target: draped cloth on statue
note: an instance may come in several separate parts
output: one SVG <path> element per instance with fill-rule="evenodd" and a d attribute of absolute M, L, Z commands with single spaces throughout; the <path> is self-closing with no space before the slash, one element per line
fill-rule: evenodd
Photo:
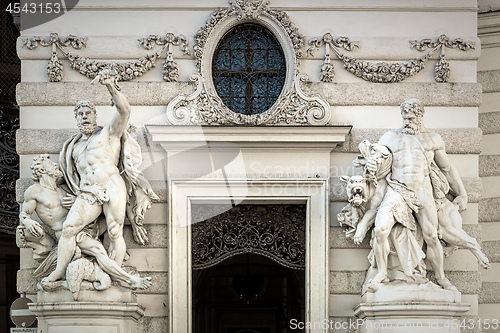
<path fill-rule="evenodd" d="M 159 200 L 159 197 L 154 193 L 150 184 L 138 168 L 142 161 L 142 156 L 140 146 L 128 131 L 125 131 L 121 138 L 121 147 L 118 168 L 127 188 L 128 195 L 127 206 L 127 216 L 131 222 L 141 226 L 144 216 L 144 212 L 149 208 L 151 203 Z M 85 189 L 97 185 L 95 184 L 80 184 L 80 178 L 72 154 L 75 143 L 83 136 L 79 133 L 74 135 L 64 143 L 60 156 L 60 168 L 63 173 L 65 181 L 73 194 L 78 196 L 84 194 L 88 197 L 92 198 L 92 191 Z M 102 196 L 97 196 L 94 201 L 101 202 Z M 94 135 L 101 131 L 103 127 L 99 127 Z"/>

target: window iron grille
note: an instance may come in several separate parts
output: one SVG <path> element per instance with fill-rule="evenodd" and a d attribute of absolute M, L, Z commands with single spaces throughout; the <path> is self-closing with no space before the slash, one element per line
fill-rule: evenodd
<path fill-rule="evenodd" d="M 215 89 L 226 106 L 234 112 L 249 115 L 260 114 L 271 108 L 280 95 L 285 82 L 286 70 L 286 63 L 284 54 L 279 42 L 273 34 L 266 28 L 255 24 L 242 24 L 231 29 L 222 38 L 218 45 L 213 58 L 212 67 L 212 76 Z"/>

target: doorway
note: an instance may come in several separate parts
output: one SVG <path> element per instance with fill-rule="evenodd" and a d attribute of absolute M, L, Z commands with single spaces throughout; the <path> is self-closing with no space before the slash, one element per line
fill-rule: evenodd
<path fill-rule="evenodd" d="M 305 318 L 305 279 L 305 237 L 306 205 L 239 205 L 230 209 L 223 209 L 209 205 L 193 205 L 192 215 L 194 223 L 192 229 L 192 307 L 193 333 L 291 333 L 290 323 L 292 319 L 303 322 Z M 210 215 L 204 216 L 208 211 Z"/>
<path fill-rule="evenodd" d="M 292 332 L 290 328 L 290 320 L 294 319 L 303 322 L 305 314 L 305 270 L 287 268 L 261 255 L 247 253 L 234 256 L 210 268 L 193 271 L 193 333 L 285 333 Z"/>

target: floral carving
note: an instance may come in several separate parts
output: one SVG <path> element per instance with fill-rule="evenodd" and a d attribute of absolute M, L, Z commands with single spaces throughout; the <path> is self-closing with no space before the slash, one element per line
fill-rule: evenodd
<path fill-rule="evenodd" d="M 330 61 L 330 47 L 338 58 L 344 62 L 344 68 L 350 73 L 367 81 L 379 83 L 389 83 L 400 82 L 420 72 L 424 67 L 428 59 L 439 49 L 441 49 L 440 59 L 435 68 L 435 82 L 447 82 L 450 74 L 449 64 L 446 60 L 444 53 L 444 48 L 458 48 L 463 51 L 474 49 L 474 43 L 470 41 L 465 42 L 460 38 L 451 41 L 446 35 L 440 35 L 436 41 L 429 39 L 424 39 L 420 41 L 410 41 L 411 47 L 421 51 L 430 48 L 430 50 L 421 57 L 412 59 L 401 63 L 390 63 L 384 62 L 372 63 L 344 55 L 339 51 L 339 47 L 351 52 L 354 47 L 359 47 L 359 42 L 352 42 L 346 37 L 341 37 L 334 39 L 330 33 L 326 33 L 321 40 L 313 39 L 309 42 L 310 47 L 307 51 L 311 56 L 313 50 L 324 46 L 326 47 L 325 60 L 320 72 L 320 80 L 323 82 L 333 82 L 333 66 L 329 65 Z"/>
<path fill-rule="evenodd" d="M 59 60 L 55 51 L 52 55 L 51 59 L 48 64 L 47 69 L 48 74 L 50 82 L 59 82 L 63 79 L 64 75 L 63 69 L 63 65 Z"/>
<path fill-rule="evenodd" d="M 326 57 L 325 56 L 325 61 L 321 67 L 320 70 L 320 75 L 319 77 L 321 82 L 333 82 L 334 76 L 334 67 L 332 63 L 331 64 L 330 56 Z"/>
<path fill-rule="evenodd" d="M 177 65 L 174 60 L 172 46 L 180 46 L 181 51 L 186 55 L 190 54 L 187 40 L 184 35 L 175 36 L 171 33 L 167 33 L 164 38 L 156 35 L 151 35 L 147 38 L 139 39 L 139 45 L 147 49 L 151 49 L 156 45 L 164 46 L 158 51 L 154 53 L 126 63 L 99 61 L 69 53 L 65 48 L 71 45 L 75 49 L 80 49 L 87 46 L 87 38 L 81 38 L 71 35 L 63 39 L 60 38 L 57 33 L 52 33 L 47 41 L 40 37 L 34 37 L 31 39 L 25 39 L 22 45 L 32 50 L 40 46 L 52 46 L 53 53 L 47 68 L 50 82 L 60 82 L 64 76 L 62 63 L 58 60 L 57 51 L 58 48 L 69 61 L 72 68 L 76 70 L 81 74 L 93 79 L 99 72 L 105 68 L 110 68 L 114 69 L 118 72 L 117 81 L 127 81 L 135 79 L 143 75 L 154 67 L 158 59 L 166 52 L 167 56 L 163 66 L 163 77 L 165 81 L 176 81 L 179 75 Z"/>
<path fill-rule="evenodd" d="M 256 253 L 267 257 L 286 267 L 297 269 L 305 269 L 305 222 L 306 214 L 304 205 L 274 205 L 270 206 L 250 205 L 238 205 L 230 210 L 204 221 L 193 224 L 192 269 L 201 269 L 210 267 L 234 255 L 245 253 Z M 193 215 L 203 215 L 203 210 L 207 209 L 206 205 L 194 205 L 193 210 Z"/>
<path fill-rule="evenodd" d="M 293 87 L 289 92 L 285 94 L 275 103 L 271 109 L 261 114 L 247 115 L 233 112 L 225 106 L 220 97 L 207 91 L 200 74 L 194 73 L 191 78 L 197 85 L 195 92 L 187 96 L 180 95 L 173 99 L 167 107 L 167 118 L 170 123 L 174 125 L 292 125 L 301 126 L 324 125 L 329 122 L 331 115 L 331 110 L 329 104 L 318 96 L 312 97 L 305 94 L 300 87 L 300 83 L 307 80 L 306 75 L 300 75 L 296 77 Z"/>
<path fill-rule="evenodd" d="M 440 54 L 440 59 L 435 68 L 435 81 L 438 82 L 447 82 L 449 78 L 450 74 L 450 71 L 449 64 L 446 59 L 444 54 Z"/>
<path fill-rule="evenodd" d="M 296 58 L 299 59 L 303 58 L 303 53 L 302 49 L 304 44 L 304 38 L 299 32 L 286 13 L 277 9 L 268 7 L 269 1 L 265 0 L 232 0 L 230 4 L 229 8 L 220 8 L 214 11 L 209 18 L 205 26 L 195 35 L 194 52 L 197 67 L 201 72 L 201 66 L 204 49 L 208 39 L 212 32 L 222 20 L 230 16 L 236 15 L 238 20 L 254 20 L 262 16 L 267 16 L 279 22 L 288 35 L 292 43 Z"/>
<path fill-rule="evenodd" d="M 373 63 L 368 62 L 353 58 L 348 56 L 342 55 L 341 61 L 342 60 L 347 71 L 367 81 L 379 83 L 389 83 L 400 82 L 418 73 L 423 69 L 428 58 L 427 55 L 421 58 L 413 59 L 403 63 L 394 63 L 390 64 L 385 62 Z"/>
<path fill-rule="evenodd" d="M 237 12 L 238 19 L 249 18 L 254 19 L 259 18 L 266 9 L 270 1 L 264 0 L 234 0 L 229 2 L 230 4 L 231 10 Z"/>
<path fill-rule="evenodd" d="M 115 69 L 118 73 L 117 77 L 119 81 L 129 81 L 141 76 L 150 70 L 155 66 L 156 61 L 161 55 L 161 49 L 160 51 L 151 55 L 143 56 L 137 60 L 125 63 L 111 63 L 89 59 L 88 58 L 75 55 L 66 52 L 65 55 L 70 62 L 72 68 L 76 70 L 81 74 L 89 78 L 95 78 L 100 71 L 106 68 L 110 68 Z"/>

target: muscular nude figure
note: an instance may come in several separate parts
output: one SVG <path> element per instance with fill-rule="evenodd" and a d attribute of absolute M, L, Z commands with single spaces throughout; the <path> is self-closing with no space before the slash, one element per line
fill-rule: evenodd
<path fill-rule="evenodd" d="M 61 203 L 62 198 L 67 200 L 65 191 L 56 185 L 56 179 L 62 177 L 62 173 L 59 169 L 56 164 L 50 161 L 50 156 L 45 153 L 35 158 L 31 166 L 32 174 L 32 179 L 36 182 L 25 191 L 25 193 L 20 215 L 20 226 L 25 229 L 22 236 L 29 247 L 33 248 L 34 252 L 34 259 L 40 261 L 46 258 L 49 253 L 55 245 L 55 241 L 50 236 L 46 234 L 41 224 L 32 218 L 32 215 L 35 211 L 44 224 L 51 228 L 55 233 L 56 237 L 59 237 L 62 231 L 64 221 L 68 211 Z"/>
<path fill-rule="evenodd" d="M 70 143 L 71 157 L 74 162 L 74 169 L 67 171 L 78 175 L 79 181 L 77 197 L 70 210 L 64 223 L 61 237 L 59 241 L 57 269 L 44 279 L 47 283 L 64 278 L 66 268 L 75 252 L 76 245 L 75 236 L 87 225 L 93 221 L 103 212 L 105 216 L 110 243 L 108 251 L 110 256 L 120 267 L 124 259 L 126 247 L 122 231 L 126 212 L 127 196 L 127 188 L 118 168 L 121 146 L 121 139 L 130 116 L 130 106 L 125 96 L 116 89 L 113 70 L 102 70 L 97 78 L 109 91 L 117 111 L 113 116 L 110 122 L 103 127 L 98 127 L 96 121 L 97 115 L 94 107 L 89 101 L 79 101 L 75 107 L 74 112 L 81 135 L 77 141 Z"/>
<path fill-rule="evenodd" d="M 32 214 L 36 212 L 40 220 L 54 231 L 56 238 L 60 238 L 63 231 L 64 222 L 68 214 L 68 210 L 71 200 L 68 200 L 68 195 L 64 190 L 57 186 L 56 179 L 62 177 L 62 173 L 56 164 L 51 162 L 49 155 L 43 154 L 35 158 L 31 167 L 35 184 L 29 187 L 25 193 L 25 199 L 22 205 L 22 210 L 20 216 L 21 222 L 25 227 L 30 235 L 39 239 L 44 237 L 49 238 L 51 236 L 46 235 L 40 223 L 32 219 Z M 112 276 L 114 280 L 125 282 L 131 289 L 142 288 L 140 289 L 148 288 L 151 284 L 151 278 L 147 277 L 143 278 L 131 275 L 124 271 L 116 262 L 109 258 L 101 242 L 93 237 L 99 236 L 96 234 L 90 236 L 86 231 L 79 235 L 77 244 L 83 253 L 95 257 L 100 267 L 107 273 Z"/>
<path fill-rule="evenodd" d="M 417 99 L 410 99 L 401 104 L 401 111 L 403 122 L 403 127 L 399 129 L 385 133 L 378 142 L 389 148 L 393 155 L 392 174 L 393 186 L 390 185 L 377 213 L 375 224 L 375 241 L 373 245 L 378 269 L 378 274 L 371 280 L 373 284 L 387 281 L 387 260 L 389 252 L 388 236 L 394 224 L 398 221 L 410 229 L 414 226 L 405 225 L 405 215 L 413 213 L 422 231 L 424 239 L 427 245 L 427 256 L 435 272 L 437 281 L 444 289 L 457 290 L 444 275 L 443 260 L 443 249 L 438 237 L 438 218 L 433 189 L 430 177 L 431 172 L 431 165 L 435 165 L 446 178 L 450 186 L 458 195 L 453 202 L 461 211 L 467 208 L 467 195 L 462 182 L 455 168 L 450 164 L 442 138 L 436 133 L 429 132 L 423 125 L 424 108 Z M 375 172 L 378 166 L 372 161 L 368 161 L 367 166 L 368 170 Z"/>

